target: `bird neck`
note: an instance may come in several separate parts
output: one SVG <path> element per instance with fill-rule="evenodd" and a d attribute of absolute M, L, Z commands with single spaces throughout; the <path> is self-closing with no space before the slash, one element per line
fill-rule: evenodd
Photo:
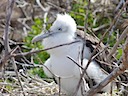
<path fill-rule="evenodd" d="M 75 39 L 74 40 L 74 35 L 72 34 L 67 34 L 63 33 L 65 34 L 61 33 L 60 34 L 51 36 L 51 37 L 44 39 L 43 44 L 45 49 L 46 48 L 51 48 L 55 46 L 61 45 L 62 46 L 46 51 L 50 54 L 64 54 L 66 50 L 70 45 L 64 45 L 63 47 L 63 44 L 69 43 L 74 41 Z"/>

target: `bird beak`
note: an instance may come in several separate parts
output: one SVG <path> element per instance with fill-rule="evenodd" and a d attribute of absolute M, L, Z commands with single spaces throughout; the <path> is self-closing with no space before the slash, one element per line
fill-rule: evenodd
<path fill-rule="evenodd" d="M 47 31 L 46 33 L 42 33 L 36 36 L 32 39 L 32 43 L 34 43 L 42 40 L 56 33 L 59 33 L 57 32 L 53 32 Z"/>

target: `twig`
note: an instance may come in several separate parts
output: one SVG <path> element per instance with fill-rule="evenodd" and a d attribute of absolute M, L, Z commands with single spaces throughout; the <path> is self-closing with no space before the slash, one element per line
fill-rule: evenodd
<path fill-rule="evenodd" d="M 4 58 L 6 59 L 7 54 L 8 55 L 10 47 L 9 49 L 9 35 L 8 37 L 9 32 L 9 28 L 10 22 L 12 11 L 14 4 L 15 0 L 11 0 L 13 1 L 7 1 L 9 2 L 6 14 L 7 14 L 6 17 L 6 23 L 4 33 L 4 38 L 3 36 L 4 41 L 4 45 L 5 51 Z M 0 66 L 4 67 L 2 66 L 5 64 L 3 64 L 1 65 Z"/>
<path fill-rule="evenodd" d="M 16 63 L 15 62 L 15 58 L 14 57 L 12 58 L 14 70 L 16 74 L 19 84 L 23 93 L 23 96 L 25 96 L 25 92 L 24 91 L 23 86 L 19 77 L 19 76 Z"/>
<path fill-rule="evenodd" d="M 47 29 L 46 28 L 47 20 L 47 16 L 49 11 L 51 7 L 49 6 L 45 8 L 43 7 L 40 1 L 41 0 L 36 0 L 37 3 L 41 9 L 45 12 L 44 15 L 44 20 L 43 18 L 44 21 L 43 26 L 43 30 Z"/>
<path fill-rule="evenodd" d="M 36 53 L 38 53 L 44 51 L 50 50 L 56 48 L 68 45 L 75 43 L 80 42 L 80 40 L 76 40 L 78 41 L 75 41 L 67 43 L 62 44 L 48 48 L 40 50 L 37 50 L 29 52 L 21 53 L 13 54 L 12 53 L 10 57 L 19 57 L 29 55 Z"/>
<path fill-rule="evenodd" d="M 9 93 L 11 96 L 17 96 L 12 93 L 13 93 L 8 90 L 7 88 L 4 88 L 0 86 L 0 90 L 1 88 L 4 89 L 6 92 Z M 0 94 L 0 96 L 3 96 L 3 94 L 2 95 Z M 1 92 L 0 93 L 1 93 Z"/>
<path fill-rule="evenodd" d="M 2 67 L 7 61 L 9 59 L 12 57 L 20 57 L 30 55 L 35 53 L 39 53 L 40 52 L 49 50 L 60 47 L 69 45 L 75 43 L 80 42 L 80 40 L 76 40 L 78 41 L 75 41 L 67 43 L 62 44 L 48 48 L 40 50 L 31 51 L 31 52 L 20 53 L 14 54 L 16 53 L 11 53 L 11 54 L 6 56 L 6 57 L 1 60 L 0 65 L 0 71 Z"/>
<path fill-rule="evenodd" d="M 47 2 L 47 4 L 54 7 L 63 12 L 65 12 L 65 9 L 58 6 L 50 2 Z"/>
<path fill-rule="evenodd" d="M 6 21 L 5 25 L 6 23 L 5 27 L 4 34 L 3 40 L 4 38 L 4 47 L 5 49 L 4 58 L 6 62 L 7 58 L 6 58 L 9 54 L 10 47 L 9 46 L 9 35 L 8 37 L 9 33 L 10 30 L 9 29 L 10 21 L 12 13 L 12 11 L 14 4 L 15 0 L 11 0 L 11 1 L 8 0 L 9 3 L 7 8 L 6 17 Z M 0 62 L 1 63 L 0 66 L 0 70 L 1 68 L 3 73 L 4 73 L 4 69 L 3 66 L 5 66 L 5 63 Z M 3 75 L 3 77 L 4 77 L 4 76 Z"/>
<path fill-rule="evenodd" d="M 4 56 L 4 61 L 7 61 L 8 58 L 7 58 L 9 54 L 9 48 L 10 50 L 9 45 L 9 36 L 8 35 L 10 30 L 9 29 L 10 21 L 12 13 L 13 5 L 14 7 L 15 0 L 10 0 L 12 1 L 7 1 L 9 2 L 6 14 L 7 14 L 6 17 L 6 23 L 4 33 L 4 38 L 3 36 L 4 42 L 5 53 Z M 0 67 L 1 70 L 2 68 L 5 64 L 7 62 L 2 62 L 1 60 L 0 64 L 1 62 Z"/>
<path fill-rule="evenodd" d="M 72 57 L 68 56 L 66 57 L 69 59 L 74 63 L 80 68 L 83 70 L 85 69 L 75 61 Z"/>
<path fill-rule="evenodd" d="M 59 96 L 61 96 L 61 77 L 58 77 L 59 81 Z"/>
<path fill-rule="evenodd" d="M 16 64 L 26 66 L 24 67 L 36 68 L 34 67 L 43 68 L 43 65 L 39 64 L 30 63 L 32 64 L 23 63 L 16 61 L 15 62 Z"/>
<path fill-rule="evenodd" d="M 18 47 L 16 47 L 16 48 L 10 51 L 7 56 L 2 59 L 0 63 L 0 72 L 2 68 L 7 61 L 9 59 L 13 56 L 9 55 L 16 51 Z"/>
<path fill-rule="evenodd" d="M 36 0 L 36 2 L 39 6 L 44 12 L 47 12 L 49 9 L 43 7 L 40 1 L 41 0 Z"/>
<path fill-rule="evenodd" d="M 84 32 L 88 32 L 87 31 L 88 25 L 88 23 L 89 9 L 90 5 L 90 0 L 88 0 L 88 3 L 85 17 L 84 18 Z M 80 79 L 76 89 L 73 95 L 74 96 L 76 96 L 82 81 L 83 79 L 83 75 L 87 72 L 85 70 L 81 70 Z M 84 47 L 85 43 L 84 45 L 85 41 L 82 46 L 81 54 L 80 59 L 81 67 L 83 64 L 83 59 L 84 57 L 83 58 L 84 52 L 85 45 Z M 85 37 L 85 33 L 84 34 L 84 39 Z M 85 8 L 86 10 L 86 5 Z M 70 57 L 69 59 L 71 59 Z M 83 72 L 84 72 L 84 73 L 83 74 Z"/>
<path fill-rule="evenodd" d="M 125 2 L 125 0 L 120 0 L 120 1 L 117 6 L 115 10 L 115 13 L 119 11 L 118 10 L 122 7 Z"/>
<path fill-rule="evenodd" d="M 90 4 L 90 0 L 88 0 L 88 1 L 87 9 L 85 5 L 86 15 L 84 17 L 84 39 L 85 37 L 85 33 L 87 32 L 88 24 L 89 11 Z M 83 64 L 83 60 L 84 56 L 83 58 L 84 52 L 84 46 L 85 44 L 82 45 L 81 56 L 81 65 Z M 85 43 L 85 42 L 84 41 L 84 43 Z"/>
<path fill-rule="evenodd" d="M 6 22 L 4 34 L 4 42 L 5 52 L 5 56 L 7 56 L 9 52 L 9 36 L 8 35 L 10 30 L 9 29 L 10 22 L 12 13 L 12 11 L 14 4 L 15 0 L 8 0 L 9 3 L 6 14 L 7 14 L 6 17 Z"/>
<path fill-rule="evenodd" d="M 118 46 L 123 39 L 125 39 L 126 35 L 127 37 L 128 31 L 128 26 L 127 26 L 121 35 L 118 40 L 115 44 L 110 52 L 107 57 L 107 61 L 109 61 L 110 60 L 112 56 L 115 52 L 116 51 Z"/>

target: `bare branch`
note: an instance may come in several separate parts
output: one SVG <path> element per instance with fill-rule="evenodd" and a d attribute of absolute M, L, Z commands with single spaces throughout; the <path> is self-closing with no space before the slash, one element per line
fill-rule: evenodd
<path fill-rule="evenodd" d="M 7 61 L 9 59 L 12 57 L 20 57 L 30 55 L 36 53 L 40 53 L 38 52 L 50 50 L 58 47 L 69 45 L 75 43 L 80 42 L 80 40 L 76 40 L 78 41 L 69 42 L 69 43 L 62 44 L 48 48 L 40 50 L 31 51 L 31 52 L 20 53 L 14 54 L 15 50 L 16 52 L 16 47 L 13 51 L 12 49 L 11 55 L 9 52 L 10 55 L 8 55 L 4 58 L 1 60 L 0 65 L 0 71 L 2 67 Z"/>
<path fill-rule="evenodd" d="M 5 56 L 8 55 L 9 51 L 9 35 L 8 37 L 9 31 L 10 19 L 11 19 L 12 11 L 14 4 L 15 0 L 8 0 L 9 3 L 8 6 L 6 14 L 7 14 L 6 17 L 6 23 L 4 33 L 4 42 L 5 52 Z"/>
<path fill-rule="evenodd" d="M 107 57 L 107 61 L 109 61 L 110 60 L 112 56 L 115 52 L 118 46 L 123 39 L 125 39 L 126 35 L 127 37 L 128 31 L 128 25 L 121 35 L 118 40 L 113 47 L 111 51 L 108 55 Z"/>
<path fill-rule="evenodd" d="M 4 46 L 5 50 L 4 57 L 4 61 L 5 61 L 9 60 L 7 58 L 9 54 L 10 47 L 9 46 L 9 36 L 8 35 L 10 30 L 9 29 L 10 21 L 12 13 L 12 11 L 14 4 L 15 0 L 8 0 L 8 4 L 9 3 L 7 8 L 6 15 L 6 21 L 5 25 L 6 23 L 5 27 L 3 39 L 4 39 Z M 2 69 L 3 72 L 3 66 L 4 66 L 6 62 L 2 62 L 1 60 L 0 64 L 1 62 L 0 67 L 0 71 Z"/>
<path fill-rule="evenodd" d="M 36 0 L 36 1 L 39 6 L 44 12 L 48 12 L 50 8 L 51 7 L 44 8 L 44 5 L 43 7 L 40 1 L 41 0 Z"/>
<path fill-rule="evenodd" d="M 62 44 L 48 48 L 40 50 L 37 50 L 29 52 L 21 53 L 13 54 L 12 53 L 10 57 L 19 57 L 29 55 L 36 53 L 38 53 L 42 51 L 46 51 L 49 50 L 60 47 L 68 45 L 75 43 L 80 42 L 80 40 L 76 40 L 78 41 L 75 41 L 67 43 Z"/>
<path fill-rule="evenodd" d="M 80 68 L 83 70 L 85 69 L 75 61 L 72 57 L 68 56 L 66 57 L 69 59 L 74 63 Z"/>
<path fill-rule="evenodd" d="M 16 63 L 15 62 L 15 58 L 14 57 L 12 58 L 14 70 L 16 74 L 18 81 L 19 84 L 23 93 L 23 96 L 25 96 L 25 92 L 24 91 L 23 86 L 19 77 L 19 76 Z"/>

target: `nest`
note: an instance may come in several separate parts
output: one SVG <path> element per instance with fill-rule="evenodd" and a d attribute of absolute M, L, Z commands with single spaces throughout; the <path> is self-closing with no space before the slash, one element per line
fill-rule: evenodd
<path fill-rule="evenodd" d="M 7 71 L 6 70 L 4 77 L 5 75 L 5 80 L 0 80 L 4 82 L 0 82 L 0 84 L 1 96 L 58 96 L 58 94 L 62 94 L 63 93 L 59 93 L 59 88 L 57 84 L 54 83 L 56 82 L 49 80 L 51 79 L 46 79 L 50 82 L 49 83 L 37 76 L 33 76 L 31 75 L 30 77 L 30 74 L 24 74 L 20 73 L 22 72 L 18 73 L 18 77 L 14 77 L 16 76 L 15 72 Z"/>

